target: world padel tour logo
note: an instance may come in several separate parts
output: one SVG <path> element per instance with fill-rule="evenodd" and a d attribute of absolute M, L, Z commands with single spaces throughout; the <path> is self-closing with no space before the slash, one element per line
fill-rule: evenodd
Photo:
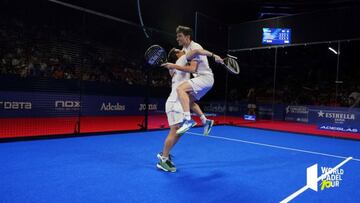
<path fill-rule="evenodd" d="M 344 175 L 344 169 L 341 168 L 334 170 L 332 173 L 328 174 L 322 179 L 320 179 L 320 190 L 323 190 L 327 188 L 333 187 L 339 187 L 342 180 L 342 176 Z M 332 170 L 332 168 L 326 167 L 321 167 L 321 170 L 322 174 L 326 174 L 328 171 Z"/>
<path fill-rule="evenodd" d="M 345 174 L 345 170 L 340 167 L 352 159 L 352 157 L 347 157 L 347 158 L 333 168 L 327 167 L 320 167 L 320 171 L 322 175 L 318 176 L 319 169 L 318 168 L 318 164 L 315 164 L 307 168 L 306 173 L 306 185 L 296 191 L 281 201 L 279 202 L 282 203 L 287 203 L 289 202 L 308 189 L 311 189 L 317 192 L 320 187 L 321 192 L 322 191 L 326 189 L 340 187 L 341 184 L 340 184 L 343 179 L 343 175 Z"/>
<path fill-rule="evenodd" d="M 336 188 L 340 187 L 343 176 L 345 174 L 345 170 L 341 168 L 333 168 L 324 166 L 320 167 L 321 176 L 318 177 L 318 164 L 314 164 L 313 166 L 307 168 L 307 184 L 309 188 L 315 190 L 313 191 L 318 191 L 319 186 L 320 187 L 320 191 L 331 188 Z"/>

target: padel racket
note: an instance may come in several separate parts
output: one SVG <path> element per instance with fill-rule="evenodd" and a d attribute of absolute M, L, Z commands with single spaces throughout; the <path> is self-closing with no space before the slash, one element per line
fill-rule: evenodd
<path fill-rule="evenodd" d="M 144 57 L 145 57 L 146 62 L 151 66 L 154 67 L 158 67 L 162 64 L 167 62 L 167 54 L 165 50 L 165 49 L 158 45 L 153 45 L 149 47 L 145 53 Z"/>
<path fill-rule="evenodd" d="M 226 58 L 223 59 L 223 61 L 222 66 L 227 69 L 230 73 L 235 74 L 239 74 L 240 72 L 240 68 L 237 61 L 236 62 L 237 57 L 233 56 L 232 56 L 228 54 Z"/>

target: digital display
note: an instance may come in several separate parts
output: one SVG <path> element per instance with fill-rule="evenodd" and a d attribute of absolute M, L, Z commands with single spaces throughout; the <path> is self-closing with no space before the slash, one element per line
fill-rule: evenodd
<path fill-rule="evenodd" d="M 245 114 L 244 116 L 244 120 L 256 121 L 256 115 L 249 115 Z"/>
<path fill-rule="evenodd" d="M 285 44 L 290 44 L 291 42 L 291 29 L 283 28 L 263 28 L 263 34 L 262 43 L 265 44 L 278 44 L 276 45 Z"/>

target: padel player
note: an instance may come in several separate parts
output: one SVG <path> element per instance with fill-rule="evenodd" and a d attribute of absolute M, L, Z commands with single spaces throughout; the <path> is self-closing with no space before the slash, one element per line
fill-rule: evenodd
<path fill-rule="evenodd" d="M 190 108 L 190 101 L 192 100 L 197 101 L 207 93 L 212 87 L 214 83 L 214 76 L 211 69 L 210 69 L 207 57 L 208 55 L 197 55 L 190 63 L 191 67 L 195 67 L 189 72 L 193 73 L 194 78 L 188 80 L 177 87 L 177 91 L 180 102 L 184 111 L 185 120 L 182 125 L 176 132 L 178 134 L 186 133 L 185 132 L 195 125 L 195 121 L 191 119 Z M 201 50 L 203 49 L 201 45 L 193 41 L 191 37 L 192 35 L 192 29 L 188 27 L 182 26 L 178 26 L 176 30 L 176 39 L 179 46 L 182 46 L 182 50 L 186 53 L 193 50 Z M 207 119 L 204 127 L 213 125 L 213 121 Z M 218 56 L 214 55 L 210 52 L 206 53 L 218 60 L 222 59 Z"/>
<path fill-rule="evenodd" d="M 204 50 L 194 50 L 189 52 L 185 56 L 185 52 L 174 48 L 169 52 L 168 58 L 168 62 L 172 62 L 176 61 L 176 64 L 171 63 L 167 63 L 163 65 L 165 67 L 169 69 L 170 74 L 172 77 L 172 90 L 166 102 L 166 110 L 168 121 L 170 127 L 170 131 L 164 143 L 163 151 L 157 155 L 159 162 L 157 163 L 157 167 L 165 171 L 175 172 L 176 168 L 174 164 L 171 159 L 170 152 L 172 148 L 177 142 L 182 134 L 182 133 L 179 134 L 175 132 L 179 129 L 179 124 L 183 123 L 185 119 L 183 109 L 180 102 L 177 92 L 177 87 L 190 79 L 190 72 L 195 72 L 197 63 L 193 62 L 192 59 L 201 54 L 210 56 L 213 55 L 211 52 Z M 199 116 L 204 124 L 208 123 L 208 125 L 205 125 L 204 132 L 205 135 L 210 132 L 213 122 L 213 121 L 206 118 L 204 114 L 199 107 L 195 102 L 191 101 L 190 105 L 192 110 Z M 222 62 L 222 59 L 215 54 L 215 58 L 217 62 Z M 191 61 L 190 63 L 187 61 Z"/>

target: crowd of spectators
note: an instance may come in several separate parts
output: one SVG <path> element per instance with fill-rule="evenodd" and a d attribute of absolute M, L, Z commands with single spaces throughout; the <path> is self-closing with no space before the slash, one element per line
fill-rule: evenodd
<path fill-rule="evenodd" d="M 30 25 L 16 19 L 9 20 L 0 20 L 0 75 L 22 78 L 38 78 L 60 80 L 78 80 L 105 83 L 114 83 L 128 85 L 147 85 L 146 77 L 142 68 L 143 62 L 140 50 L 137 54 L 131 53 L 121 47 L 111 46 L 89 38 L 85 39 L 74 31 L 68 30 L 59 30 L 47 25 Z M 273 90 L 273 54 L 255 54 L 249 53 L 241 58 L 240 65 L 243 73 L 246 77 L 229 79 L 228 102 L 235 102 L 246 101 L 249 89 L 256 93 L 256 99 L 258 103 L 270 103 L 274 102 L 291 105 L 315 105 L 338 106 L 350 106 L 355 107 L 359 106 L 360 94 L 360 87 L 350 88 L 342 84 L 336 85 L 329 80 L 323 70 L 316 68 L 304 69 L 304 67 L 319 67 L 314 62 L 292 61 L 296 66 L 287 69 L 287 65 L 279 63 L 275 94 Z M 166 70 L 160 70 L 151 75 L 150 85 L 154 87 L 171 87 L 171 78 Z M 303 51 L 295 56 L 310 55 Z M 215 84 L 225 86 L 225 82 L 221 81 Z M 280 60 L 287 58 L 283 56 Z"/>
<path fill-rule="evenodd" d="M 18 20 L 14 19 L 10 22 L 0 21 L 0 74 L 3 76 L 15 76 L 21 78 L 41 78 L 61 80 L 81 79 L 84 81 L 90 81 L 106 83 L 118 83 L 130 85 L 146 85 L 146 80 L 142 67 L 142 55 L 136 55 L 128 53 L 120 47 L 110 47 L 99 42 L 91 41 L 91 39 L 82 39 L 73 32 L 63 30 L 55 34 L 52 28 L 46 25 L 42 27 L 31 25 L 26 25 Z M 158 71 L 158 74 L 153 74 L 151 78 L 150 85 L 157 87 L 163 87 L 171 85 L 169 75 L 166 71 Z"/>

